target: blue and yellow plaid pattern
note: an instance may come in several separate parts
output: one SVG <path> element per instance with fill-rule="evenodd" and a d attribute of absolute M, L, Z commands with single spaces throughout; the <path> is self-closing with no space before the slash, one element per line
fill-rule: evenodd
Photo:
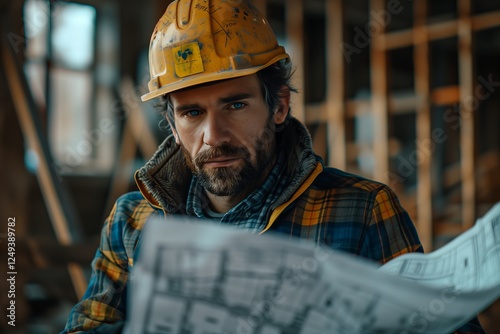
<path fill-rule="evenodd" d="M 394 192 L 385 185 L 331 168 L 325 168 L 319 163 L 316 172 L 305 182 L 309 185 L 300 191 L 300 195 L 285 205 L 275 209 L 280 215 L 267 214 L 272 220 L 264 230 L 286 234 L 293 238 L 301 238 L 328 245 L 332 248 L 361 256 L 378 262 L 382 264 L 402 254 L 423 251 L 417 232 L 407 213 L 401 206 Z M 118 199 L 103 228 L 100 246 L 92 263 L 93 274 L 85 296 L 73 309 L 64 332 L 89 331 L 104 324 L 117 324 L 122 327 L 126 310 L 127 284 L 130 270 L 133 266 L 142 228 L 153 215 L 163 215 L 162 211 L 152 207 L 139 192 L 131 192 Z M 461 328 L 457 333 L 484 333 L 478 323 L 476 318 Z"/>

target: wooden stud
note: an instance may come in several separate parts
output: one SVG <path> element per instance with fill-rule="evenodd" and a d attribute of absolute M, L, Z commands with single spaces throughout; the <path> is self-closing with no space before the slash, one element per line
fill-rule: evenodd
<path fill-rule="evenodd" d="M 388 96 L 387 57 L 385 49 L 383 47 L 383 40 L 382 36 L 385 32 L 383 27 L 379 27 L 382 31 L 372 36 L 371 51 L 371 64 L 370 68 L 371 74 L 372 106 L 374 121 L 374 146 L 375 166 L 373 178 L 379 181 L 387 183 L 389 172 L 389 146 L 388 123 Z M 371 0 L 371 10 L 377 12 L 384 10 L 385 4 L 385 0 Z"/>
<path fill-rule="evenodd" d="M 461 131 L 460 135 L 462 192 L 462 214 L 463 228 L 468 229 L 474 224 L 476 217 L 476 191 L 475 168 L 475 134 L 474 127 L 475 109 L 473 69 L 473 63 L 471 13 L 471 0 L 458 0 L 459 23 L 458 26 L 459 59 L 460 107 Z"/>
<path fill-rule="evenodd" d="M 106 214 L 110 212 L 117 198 L 121 195 L 126 192 L 130 185 L 133 172 L 133 161 L 137 152 L 138 144 L 134 137 L 134 135 L 130 125 L 128 126 L 129 120 L 127 117 L 120 140 L 120 145 L 118 158 L 113 170 L 110 188 L 106 206 Z"/>
<path fill-rule="evenodd" d="M 305 107 L 305 117 L 306 115 L 305 122 L 306 124 L 310 124 L 323 123 L 327 122 L 327 112 L 326 105 L 325 101 L 320 103 L 308 103 Z"/>
<path fill-rule="evenodd" d="M 417 136 L 416 141 L 418 147 L 417 184 L 417 226 L 422 244 L 426 251 L 431 251 L 433 246 L 432 223 L 432 191 L 431 168 L 432 150 L 430 104 L 430 79 L 429 56 L 429 46 L 428 35 L 426 26 L 427 6 L 427 0 L 414 1 L 414 45 L 415 89 L 418 103 L 416 107 L 416 132 Z"/>
<path fill-rule="evenodd" d="M 303 20 L 304 7 L 303 0 L 288 0 L 286 3 L 286 26 L 288 50 L 295 68 L 295 72 L 291 83 L 299 90 L 299 94 L 292 94 L 291 101 L 292 114 L 300 121 L 304 123 L 305 119 L 305 103 L 303 91 L 304 83 L 304 61 L 303 40 L 304 18 Z"/>
<path fill-rule="evenodd" d="M 138 144 L 139 149 L 142 153 L 143 157 L 148 158 L 153 156 L 157 149 L 159 144 L 153 135 L 153 132 L 150 128 L 144 111 L 141 107 L 143 103 L 135 91 L 132 79 L 127 77 L 122 80 L 121 91 L 122 95 L 129 102 L 124 104 L 125 112 L 127 116 L 126 124 L 129 126 L 135 140 Z"/>
<path fill-rule="evenodd" d="M 328 121 L 327 122 L 327 127 L 329 154 L 329 165 L 344 170 L 347 168 L 346 155 L 345 107 L 344 103 L 345 97 L 344 73 L 345 69 L 343 53 L 340 47 L 343 40 L 343 9 L 342 0 L 326 1 L 327 30 L 326 34 L 327 38 L 327 83 L 326 104 Z"/>
<path fill-rule="evenodd" d="M 133 81 L 129 77 L 122 80 L 121 89 L 121 98 L 125 101 L 124 106 L 126 117 L 120 142 L 120 147 L 118 160 L 115 165 L 106 207 L 106 213 L 110 212 L 114 203 L 119 196 L 126 192 L 130 185 L 133 172 L 133 162 L 138 149 L 140 150 L 144 158 L 148 159 L 153 156 L 158 147 L 158 143 L 152 134 L 152 130 L 149 127 L 144 112 L 140 107 L 143 102 L 141 102 L 134 89 Z"/>
<path fill-rule="evenodd" d="M 313 149 L 315 153 L 324 159 L 327 155 L 328 150 L 327 141 L 327 127 L 323 125 L 326 123 L 319 123 L 314 126 L 315 130 L 311 132 L 312 139 L 313 145 Z"/>

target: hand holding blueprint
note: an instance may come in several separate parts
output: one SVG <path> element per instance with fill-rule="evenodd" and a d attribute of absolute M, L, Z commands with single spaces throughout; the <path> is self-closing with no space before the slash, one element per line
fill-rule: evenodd
<path fill-rule="evenodd" d="M 274 234 L 256 236 L 240 230 L 174 216 L 148 223 L 142 242 L 140 257 L 132 272 L 127 321 L 125 333 L 240 333 L 244 334 L 397 333 L 451 333 L 500 297 L 500 204 L 497 204 L 469 230 L 438 250 L 428 254 L 405 254 L 382 266 L 348 254 L 319 247 L 298 239 L 291 240 Z"/>

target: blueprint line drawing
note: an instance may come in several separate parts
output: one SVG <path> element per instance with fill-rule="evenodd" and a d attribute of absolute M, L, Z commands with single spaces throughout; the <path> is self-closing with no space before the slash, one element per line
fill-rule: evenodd
<path fill-rule="evenodd" d="M 443 247 L 429 254 L 407 254 L 393 260 L 382 266 L 381 270 L 393 273 L 402 277 L 415 280 L 422 284 L 427 284 L 433 286 L 447 286 L 459 291 L 473 291 L 483 289 L 489 286 L 498 285 L 500 280 L 500 205 L 496 205 L 492 210 L 483 217 L 468 231 L 459 236 Z"/>
<path fill-rule="evenodd" d="M 131 274 L 129 311 L 124 333 L 171 334 L 309 334 L 332 333 L 451 333 L 500 297 L 500 204 L 497 204 L 471 228 L 440 249 L 427 254 L 410 253 L 400 256 L 382 266 L 352 255 L 272 234 L 256 236 L 240 230 L 174 216 L 165 220 L 151 221 L 146 228 L 140 256 Z"/>

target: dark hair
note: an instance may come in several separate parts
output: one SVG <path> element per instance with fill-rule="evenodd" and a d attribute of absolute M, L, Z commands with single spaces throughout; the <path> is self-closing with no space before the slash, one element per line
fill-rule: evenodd
<path fill-rule="evenodd" d="M 286 85 L 289 89 L 289 92 L 298 92 L 291 84 L 292 70 L 291 62 L 287 59 L 284 59 L 273 64 L 257 72 L 262 92 L 263 97 L 268 107 L 270 114 L 274 113 L 282 93 L 282 87 Z M 173 106 L 169 94 L 167 94 L 161 97 L 161 101 L 159 107 L 160 111 L 169 122 L 175 127 L 175 124 L 173 110 Z M 162 123 L 161 121 L 160 127 L 164 127 Z M 288 118 L 290 115 L 290 111 L 287 116 Z"/>
<path fill-rule="evenodd" d="M 282 60 L 257 72 L 261 87 L 262 94 L 270 112 L 270 113 L 274 113 L 282 93 L 282 87 L 286 85 L 289 89 L 289 92 L 298 92 L 291 84 L 292 70 L 290 61 L 286 60 Z"/>

